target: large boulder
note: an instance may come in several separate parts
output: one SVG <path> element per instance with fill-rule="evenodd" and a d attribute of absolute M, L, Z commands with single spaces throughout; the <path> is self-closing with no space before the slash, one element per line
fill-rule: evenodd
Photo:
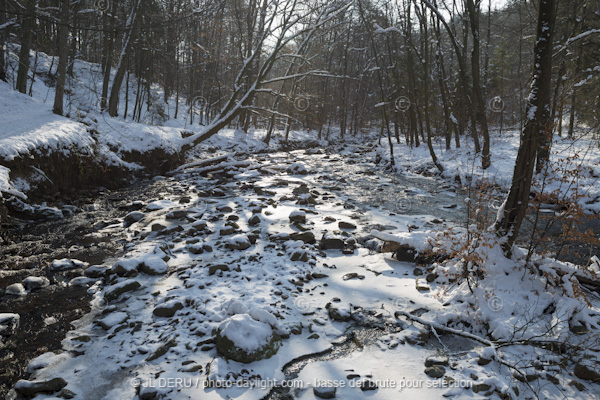
<path fill-rule="evenodd" d="M 249 363 L 272 357 L 278 351 L 281 344 L 281 338 L 272 328 L 269 324 L 254 320 L 249 314 L 237 314 L 225 320 L 220 326 L 217 332 L 216 341 L 216 345 L 219 352 L 228 359 L 244 363 Z"/>

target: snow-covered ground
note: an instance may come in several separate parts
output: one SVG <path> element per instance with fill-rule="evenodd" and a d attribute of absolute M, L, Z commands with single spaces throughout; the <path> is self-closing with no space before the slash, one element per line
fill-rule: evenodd
<path fill-rule="evenodd" d="M 68 154 L 92 155 L 106 165 L 113 165 L 135 170 L 141 169 L 141 165 L 123 161 L 124 156 L 132 152 L 141 153 L 161 148 L 168 154 L 178 153 L 188 141 L 183 137 L 204 129 L 196 121 L 194 125 L 189 124 L 190 106 L 180 99 L 178 118 L 175 118 L 175 98 L 170 99 L 168 104 L 164 102 L 161 87 L 152 87 L 152 95 L 156 106 L 148 110 L 146 106 L 142 107 L 140 123 L 133 121 L 131 115 L 135 105 L 135 95 L 137 88 L 137 79 L 130 79 L 129 86 L 128 118 L 123 118 L 126 106 L 126 88 L 123 84 L 119 109 L 120 117 L 112 118 L 105 113 L 99 112 L 102 75 L 101 66 L 75 59 L 74 76 L 68 78 L 65 99 L 65 118 L 52 113 L 54 94 L 51 75 L 55 74 L 56 63 L 45 53 L 32 54 L 31 67 L 37 77 L 31 85 L 31 97 L 14 91 L 11 83 L 0 81 L 0 113 L 2 120 L 0 127 L 0 193 L 17 195 L 23 199 L 32 182 L 11 179 L 10 169 L 2 164 L 2 160 L 9 161 L 19 158 L 32 158 L 49 152 Z M 231 130 L 226 130 L 201 145 L 195 152 L 189 152 L 189 157 L 202 157 L 208 147 L 227 149 L 235 146 L 238 151 L 256 150 L 266 147 L 262 142 L 265 131 L 256 131 L 248 135 Z M 17 49 L 11 47 L 8 64 L 15 68 L 17 61 Z M 291 140 L 301 140 L 311 136 L 304 132 L 291 131 Z M 273 148 L 279 145 L 280 139 L 277 135 L 272 142 Z M 170 119 L 160 118 L 159 107 Z"/>
<path fill-rule="evenodd" d="M 294 386 L 288 390 L 295 397 L 308 399 L 336 388 L 338 398 L 495 398 L 508 394 L 513 398 L 593 398 L 598 391 L 598 354 L 599 304 L 597 295 L 579 285 L 576 276 L 597 280 L 600 267 L 597 262 L 585 269 L 534 256 L 528 263 L 519 249 L 511 260 L 504 258 L 493 238 L 482 235 L 483 244 L 467 246 L 447 260 L 426 267 L 395 259 L 382 249 L 382 241 L 404 243 L 421 250 L 452 249 L 465 238 L 432 215 L 402 215 L 356 202 L 350 190 L 334 191 L 348 181 L 330 177 L 322 167 L 335 164 L 344 170 L 347 154 L 362 153 L 364 158 L 355 161 L 373 166 L 376 154 L 389 159 L 388 150 L 350 146 L 342 157 L 317 150 L 243 157 L 222 161 L 221 173 L 206 179 L 206 164 L 190 164 L 166 178 L 170 191 L 104 229 L 104 234 L 125 230 L 128 236 L 127 256 L 88 269 L 68 284 L 88 286 L 94 296 L 92 312 L 77 322 L 65 340 L 63 354 L 43 354 L 30 364 L 31 380 L 18 383 L 19 391 L 36 390 L 37 385 L 59 388 L 36 398 L 69 397 L 80 399 L 162 398 L 174 399 L 264 398 L 274 384 Z M 8 123 L 0 127 L 0 154 L 6 161 L 47 151 L 87 152 L 134 169 L 120 158 L 125 153 L 159 148 L 176 153 L 186 142 L 182 135 L 202 129 L 188 124 L 183 100 L 178 119 L 159 121 L 159 105 L 173 118 L 174 103 L 162 104 L 160 88 L 153 88 L 156 107 L 142 113 L 141 123 L 106 116 L 98 112 L 99 66 L 77 61 L 66 107 L 71 119 L 51 114 L 52 89 L 45 85 L 52 59 L 39 53 L 32 98 L 17 93 L 0 81 L 0 113 Z M 588 211 L 599 211 L 599 156 L 594 138 L 585 135 L 574 140 L 556 138 L 551 167 L 560 170 L 546 189 L 586 194 L 580 201 Z M 511 180 L 519 133 L 510 131 L 492 135 L 492 167 L 484 172 L 467 139 L 460 150 L 435 148 L 446 171 L 442 178 L 467 185 L 473 176 L 490 179 L 506 189 Z M 264 150 L 263 131 L 241 132 L 227 129 L 200 146 L 193 157 Z M 396 162 L 402 174 L 435 173 L 426 146 L 412 149 L 403 144 L 395 146 Z M 0 165 L 0 193 L 23 197 L 27 183 L 11 181 L 8 168 Z M 312 133 L 292 132 L 292 140 L 315 139 Z M 53 268 L 81 267 L 80 263 L 61 260 Z M 242 355 L 259 359 L 248 364 L 231 360 Z M 465 281 L 464 271 L 477 278 Z M 416 188 L 410 192 L 432 197 Z M 570 178 L 569 171 L 582 169 Z"/>
<path fill-rule="evenodd" d="M 543 173 L 535 177 L 538 189 L 543 187 L 545 193 L 557 191 L 559 199 L 566 200 L 575 196 L 583 208 L 591 212 L 600 213 L 600 138 L 582 129 L 573 139 L 555 136 L 553 143 L 550 162 L 547 174 Z M 484 171 L 481 167 L 481 155 L 475 153 L 471 138 L 462 138 L 461 148 L 456 149 L 453 142 L 451 150 L 446 150 L 441 141 L 436 141 L 434 145 L 436 154 L 444 168 L 443 177 L 451 181 L 458 177 L 463 185 L 468 186 L 473 182 L 472 177 L 477 181 L 485 181 L 498 184 L 506 192 L 511 184 L 518 147 L 520 134 L 518 130 L 509 130 L 499 131 L 493 130 L 491 134 L 491 166 Z M 427 173 L 435 175 L 439 172 L 432 162 L 426 143 L 417 148 L 407 146 L 402 137 L 402 144 L 397 144 L 394 139 L 394 151 L 396 164 L 401 172 Z M 388 146 L 383 141 L 379 151 L 382 158 L 389 161 L 390 155 Z"/>
<path fill-rule="evenodd" d="M 316 394 L 336 389 L 336 398 L 351 399 L 368 397 L 378 399 L 500 398 L 501 394 L 526 399 L 537 393 L 542 399 L 592 398 L 600 387 L 573 374 L 575 362 L 597 372 L 594 334 L 600 324 L 597 296 L 587 293 L 587 304 L 573 278 L 574 267 L 549 260 L 534 260 L 543 275 L 529 273 L 519 251 L 512 261 L 502 257 L 496 246 L 484 251 L 488 274 L 472 288 L 460 277 L 460 256 L 428 268 L 392 258 L 390 252 L 382 252 L 381 239 L 407 243 L 422 250 L 450 245 L 440 232 L 448 228 L 431 216 L 403 216 L 361 204 L 328 188 L 341 182 L 316 171 L 324 165 L 342 169 L 344 161 L 316 149 L 251 157 L 247 164 L 222 161 L 222 173 L 205 179 L 205 166 L 191 167 L 167 180 L 171 192 L 149 202 L 144 209 L 124 217 L 125 222 L 105 227 L 106 233 L 126 229 L 128 236 L 127 256 L 90 269 L 87 280 L 78 278 L 70 284 L 88 284 L 94 296 L 92 313 L 81 319 L 63 342 L 65 353 L 42 355 L 31 364 L 32 381 L 45 382 L 57 378 L 78 399 L 153 398 L 184 399 L 263 399 L 275 385 L 288 386 L 293 398 L 314 399 Z M 232 348 L 219 344 L 224 336 L 233 342 L 235 351 L 275 353 L 272 357 L 244 364 L 222 356 Z M 521 341 L 526 339 L 547 343 L 574 344 L 588 342 L 587 346 L 565 356 Z M 23 380 L 19 388 L 33 385 Z"/>

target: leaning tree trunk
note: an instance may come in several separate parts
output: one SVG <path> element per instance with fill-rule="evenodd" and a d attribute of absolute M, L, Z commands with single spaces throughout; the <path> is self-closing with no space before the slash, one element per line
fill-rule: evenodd
<path fill-rule="evenodd" d="M 61 24 L 58 29 L 58 42 L 59 60 L 57 68 L 57 78 L 55 96 L 53 110 L 54 114 L 63 115 L 63 102 L 67 68 L 68 58 L 68 32 L 69 12 L 70 0 L 61 0 L 60 22 Z"/>
<path fill-rule="evenodd" d="M 118 64 L 117 69 L 111 90 L 111 92 L 108 107 L 109 116 L 114 117 L 118 115 L 119 96 L 122 84 L 126 71 L 126 65 L 125 58 L 130 48 L 138 9 L 142 0 L 135 1 L 129 18 L 127 22 L 123 40 L 123 45 Z"/>
<path fill-rule="evenodd" d="M 498 216 L 495 226 L 498 235 L 507 238 L 502 247 L 509 257 L 519 232 L 523 220 L 528 208 L 530 191 L 536 157 L 537 144 L 552 128 L 550 109 L 552 62 L 552 43 L 555 13 L 555 0 L 540 0 L 537 30 L 537 38 L 534 48 L 534 70 L 530 93 L 527 103 L 525 113 L 528 117 L 522 133 L 511 186 L 508 196 L 503 205 L 502 211 Z"/>

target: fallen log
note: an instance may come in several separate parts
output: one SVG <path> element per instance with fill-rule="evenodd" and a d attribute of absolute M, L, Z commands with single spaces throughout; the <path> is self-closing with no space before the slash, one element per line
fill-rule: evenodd
<path fill-rule="evenodd" d="M 227 160 L 234 155 L 232 154 L 228 154 L 219 156 L 207 159 L 195 161 L 190 163 L 185 164 L 180 166 L 174 170 L 170 171 L 165 175 L 172 176 L 179 172 L 183 171 L 190 168 L 197 168 L 217 164 Z"/>

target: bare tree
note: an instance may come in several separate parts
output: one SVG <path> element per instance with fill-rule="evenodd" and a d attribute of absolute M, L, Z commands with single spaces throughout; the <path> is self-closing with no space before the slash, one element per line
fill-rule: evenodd
<path fill-rule="evenodd" d="M 126 57 L 132 42 L 132 38 L 139 8 L 143 0 L 133 0 L 133 4 L 126 26 L 123 38 L 122 50 L 120 54 L 116 72 L 111 91 L 108 108 L 109 115 L 113 117 L 118 116 L 118 109 L 120 92 L 123 80 L 125 76 L 126 68 Z"/>
<path fill-rule="evenodd" d="M 521 224 L 528 209 L 530 192 L 538 144 L 552 129 L 552 123 L 550 111 L 551 103 L 552 47 L 553 34 L 555 22 L 555 0 L 539 0 L 539 6 L 537 32 L 534 50 L 533 75 L 530 94 L 526 106 L 526 113 L 527 119 L 522 134 L 510 190 L 495 224 L 495 228 L 499 236 L 505 237 L 506 240 L 503 245 L 505 251 L 510 254 L 520 230 Z"/>

